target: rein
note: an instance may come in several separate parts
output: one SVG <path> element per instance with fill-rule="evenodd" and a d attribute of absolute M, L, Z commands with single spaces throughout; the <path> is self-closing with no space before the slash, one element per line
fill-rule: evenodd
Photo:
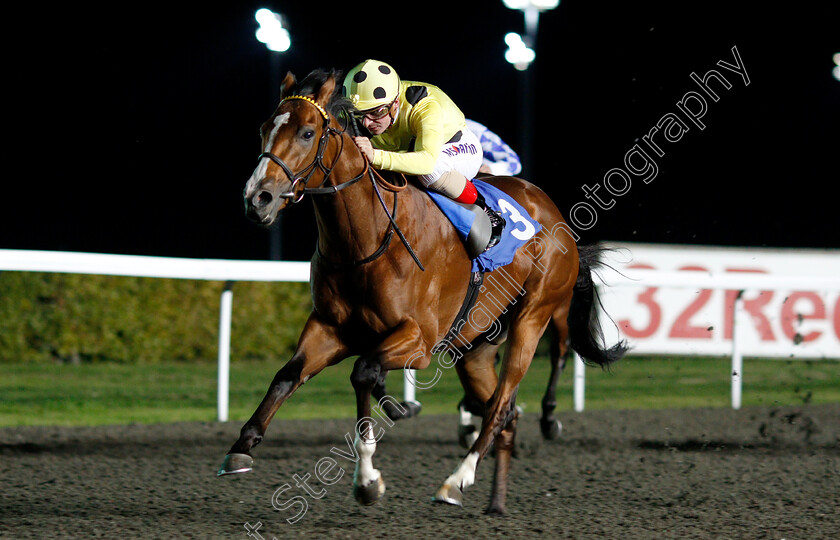
<path fill-rule="evenodd" d="M 408 186 L 405 178 L 403 185 L 399 186 L 386 181 L 382 175 L 371 168 L 367 157 L 363 155 L 365 165 L 361 173 L 346 182 L 337 185 L 324 187 L 330 176 L 344 149 L 344 140 L 342 136 L 351 126 L 354 134 L 358 135 L 359 131 L 356 119 L 351 116 L 347 126 L 340 130 L 330 127 L 330 117 L 326 110 L 313 99 L 303 95 L 292 95 L 283 99 L 278 106 L 289 100 L 301 100 L 315 106 L 324 120 L 316 154 L 312 162 L 297 173 L 293 172 L 281 158 L 270 152 L 262 152 L 257 159 L 268 158 L 280 167 L 292 183 L 291 189 L 277 196 L 290 199 L 292 204 L 300 202 L 306 194 L 315 195 L 332 195 L 353 185 L 367 175 L 370 179 L 375 192 L 390 223 L 384 240 L 372 255 L 360 260 L 342 264 L 332 264 L 337 267 L 348 266 L 360 266 L 376 259 L 386 251 L 395 231 L 415 262 L 423 272 L 425 269 L 396 222 L 397 202 L 397 194 Z M 339 137 L 340 146 L 332 166 L 324 165 L 324 154 L 331 135 Z M 389 211 L 379 188 L 380 184 L 387 190 L 394 193 L 393 211 Z M 308 183 L 316 170 L 323 172 L 324 178 L 319 187 L 309 188 Z M 315 245 L 319 255 L 323 256 L 317 244 Z"/>

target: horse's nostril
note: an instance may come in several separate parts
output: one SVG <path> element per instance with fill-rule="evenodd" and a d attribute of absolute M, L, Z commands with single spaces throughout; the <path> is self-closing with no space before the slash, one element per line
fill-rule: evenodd
<path fill-rule="evenodd" d="M 254 205 L 262 209 L 272 203 L 273 197 L 270 192 L 266 191 L 260 191 L 254 198 Z"/>

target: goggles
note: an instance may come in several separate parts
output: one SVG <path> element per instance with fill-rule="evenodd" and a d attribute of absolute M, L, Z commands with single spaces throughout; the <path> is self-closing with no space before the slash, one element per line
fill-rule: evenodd
<path fill-rule="evenodd" d="M 359 122 L 360 121 L 366 118 L 369 120 L 374 121 L 380 120 L 389 114 L 390 108 L 394 104 L 393 100 L 392 102 L 366 111 L 361 111 L 353 114 Z"/>

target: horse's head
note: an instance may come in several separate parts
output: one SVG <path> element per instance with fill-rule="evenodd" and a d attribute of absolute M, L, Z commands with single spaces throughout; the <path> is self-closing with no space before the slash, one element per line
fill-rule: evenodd
<path fill-rule="evenodd" d="M 290 204 L 300 201 L 313 174 L 321 173 L 320 183 L 324 182 L 330 170 L 323 163 L 324 153 L 329 142 L 330 134 L 340 134 L 329 126 L 331 119 L 327 109 L 336 88 L 335 73 L 318 72 L 320 76 L 309 75 L 297 89 L 295 76 L 288 72 L 282 84 L 281 101 L 271 117 L 262 125 L 260 130 L 262 149 L 257 166 L 247 183 L 244 192 L 246 214 L 254 222 L 267 226 L 272 224 L 280 211 Z"/>

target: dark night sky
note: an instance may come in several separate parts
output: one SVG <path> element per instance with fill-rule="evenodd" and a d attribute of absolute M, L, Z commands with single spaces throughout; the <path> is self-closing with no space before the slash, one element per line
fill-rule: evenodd
<path fill-rule="evenodd" d="M 286 15 L 293 45 L 280 61 L 282 74 L 291 69 L 300 78 L 316 67 L 347 69 L 369 56 L 390 62 L 405 79 L 426 81 L 444 88 L 470 117 L 487 124 L 518 150 L 530 139 L 533 165 L 521 175 L 547 191 L 565 214 L 585 197 L 581 186 L 601 183 L 606 171 L 622 165 L 625 154 L 689 91 L 698 91 L 689 74 L 718 69 L 733 84 L 716 103 L 709 100 L 702 131 L 692 125 L 678 142 L 664 144 L 657 177 L 648 185 L 637 179 L 611 210 L 599 210 L 597 225 L 582 233 L 582 243 L 606 240 L 695 244 L 840 248 L 834 193 L 840 160 L 840 82 L 831 77 L 832 53 L 839 52 L 837 3 L 695 2 L 647 2 L 563 0 L 558 9 L 541 15 L 532 92 L 527 97 L 536 116 L 530 138 L 521 131 L 524 75 L 504 61 L 506 31 L 523 32 L 523 15 L 492 0 L 484 2 L 426 2 L 406 21 L 393 6 L 353 12 L 354 2 L 322 9 L 318 2 L 239 2 L 198 10 L 142 2 L 134 11 L 54 10 L 19 15 L 15 20 L 30 31 L 7 46 L 7 126 L 13 134 L 3 154 L 8 168 L 0 201 L 0 248 L 65 250 L 191 257 L 263 259 L 268 257 L 268 233 L 245 220 L 240 195 L 259 154 L 258 128 L 273 109 L 269 52 L 255 40 L 254 9 L 267 6 Z M 308 260 L 313 247 L 311 207 L 301 203 L 283 217 L 286 259 Z M 719 59 L 733 63 L 732 46 L 736 46 L 751 83 L 715 65 Z"/>

